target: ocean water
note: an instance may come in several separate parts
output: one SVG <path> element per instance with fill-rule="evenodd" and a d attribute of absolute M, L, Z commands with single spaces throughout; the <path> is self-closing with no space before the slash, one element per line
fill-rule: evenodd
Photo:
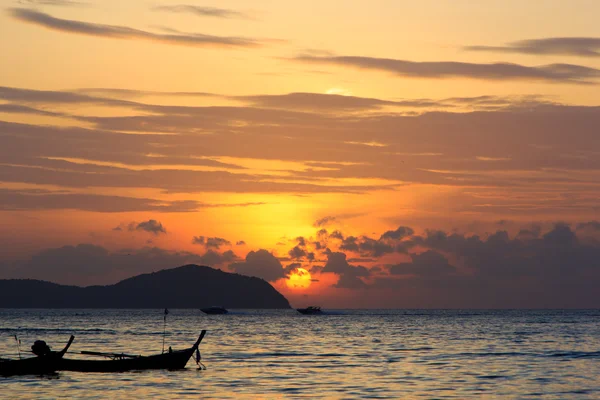
<path fill-rule="evenodd" d="M 123 373 L 87 373 L 61 372 L 53 376 L 0 378 L 0 399 L 80 398 L 119 399 L 155 398 L 168 399 L 197 398 L 427 398 L 513 398 L 600 399 L 600 310 L 489 310 L 346 310 L 330 311 L 318 316 L 303 316 L 292 310 L 234 310 L 229 315 L 207 316 L 196 310 L 170 310 L 167 320 L 165 344 L 175 349 L 190 347 L 202 329 L 209 330 L 200 347 L 205 370 L 199 370 L 192 359 L 182 371 L 147 371 Z M 161 353 L 163 330 L 163 310 L 22 310 L 0 309 L 0 358 L 17 357 L 16 333 L 21 340 L 22 353 L 27 351 L 34 340 L 43 339 L 56 350 L 61 349 L 71 333 L 77 337 L 66 357 L 84 357 L 76 354 L 82 350 L 151 354 Z"/>

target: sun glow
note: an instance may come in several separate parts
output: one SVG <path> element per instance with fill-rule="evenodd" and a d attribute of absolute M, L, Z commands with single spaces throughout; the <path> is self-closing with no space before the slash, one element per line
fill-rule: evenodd
<path fill-rule="evenodd" d="M 296 268 L 290 275 L 286 282 L 287 286 L 292 289 L 305 289 L 309 287 L 311 283 L 311 276 L 309 272 L 303 268 Z"/>

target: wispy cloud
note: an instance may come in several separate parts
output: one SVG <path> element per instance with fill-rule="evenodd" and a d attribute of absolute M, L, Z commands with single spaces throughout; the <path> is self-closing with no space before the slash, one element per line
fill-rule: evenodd
<path fill-rule="evenodd" d="M 192 200 L 182 200 L 172 201 L 160 199 L 142 198 L 96 194 L 76 193 L 65 191 L 54 191 L 39 189 L 24 190 L 0 188 L 0 211 L 46 210 L 55 210 L 62 209 L 77 210 L 106 213 L 141 212 L 177 213 L 194 212 L 204 208 L 237 207 L 245 207 L 261 205 L 266 203 L 233 203 L 229 204 L 203 203 Z M 139 227 L 133 224 L 131 230 L 151 228 L 152 220 Z M 4 167 L 0 163 L 0 170 Z"/>
<path fill-rule="evenodd" d="M 84 94 L 65 91 L 55 91 L 39 90 L 0 86 L 0 99 L 14 102 L 19 101 L 29 103 L 43 103 L 48 104 L 52 103 L 73 104 L 89 103 L 104 104 L 111 104 L 121 106 L 132 104 L 127 102 L 119 100 L 95 97 Z"/>
<path fill-rule="evenodd" d="M 431 62 L 420 62 L 404 60 L 355 56 L 322 56 L 300 55 L 292 59 L 296 61 L 314 64 L 328 64 L 362 69 L 384 71 L 400 76 L 420 78 L 465 78 L 496 81 L 513 80 L 536 80 L 557 83 L 566 83 L 589 84 L 600 77 L 600 70 L 584 66 L 569 64 L 552 64 L 537 66 L 527 66 L 509 63 L 495 63 L 485 64 L 447 61 Z"/>
<path fill-rule="evenodd" d="M 82 88 L 74 90 L 75 93 L 85 94 L 95 96 L 113 96 L 125 98 L 132 98 L 148 96 L 180 97 L 220 97 L 220 95 L 206 92 L 178 91 L 169 92 L 161 91 L 138 90 L 117 88 Z"/>
<path fill-rule="evenodd" d="M 172 34 L 160 34 L 132 28 L 124 26 L 102 24 L 57 18 L 45 13 L 35 10 L 19 8 L 14 8 L 9 11 L 13 17 L 21 21 L 57 31 L 76 34 L 117 39 L 142 40 L 168 44 L 196 47 L 255 47 L 263 45 L 257 39 L 238 37 L 226 37 L 209 35 L 197 33 L 183 34 L 184 33 Z"/>
<path fill-rule="evenodd" d="M 60 6 L 77 6 L 75 7 L 84 6 L 88 6 L 88 4 L 83 2 L 71 0 L 19 0 L 18 3 L 21 4 L 31 6 L 39 5 Z"/>
<path fill-rule="evenodd" d="M 4 104 L 0 104 L 0 113 L 6 113 L 29 114 L 35 114 L 47 116 L 60 116 L 63 114 L 54 112 L 42 110 L 30 107 L 23 105 L 6 103 Z"/>
<path fill-rule="evenodd" d="M 213 7 L 199 6 L 183 4 L 179 4 L 177 5 L 166 5 L 153 7 L 153 10 L 158 11 L 162 11 L 178 13 L 186 13 L 204 17 L 213 17 L 229 19 L 232 18 L 248 18 L 247 14 L 238 11 L 227 9 Z"/>
<path fill-rule="evenodd" d="M 422 99 L 391 101 L 372 98 L 357 97 L 335 94 L 301 93 L 302 92 L 277 95 L 269 95 L 239 96 L 234 98 L 246 102 L 254 106 L 260 107 L 309 110 L 342 110 L 351 111 L 371 109 L 377 109 L 385 106 L 396 107 L 419 108 L 440 106 L 440 103 L 432 100 Z"/>
<path fill-rule="evenodd" d="M 503 46 L 467 46 L 463 49 L 470 51 L 480 51 L 510 53 L 516 53 L 538 55 L 563 55 L 585 57 L 600 57 L 600 38 L 590 37 L 554 37 L 550 38 L 523 40 L 509 43 Z"/>
<path fill-rule="evenodd" d="M 56 193 L 44 190 L 31 191 L 21 190 L 0 189 L 0 210 L 45 210 L 68 209 L 107 213 L 112 212 L 152 211 L 157 212 L 192 212 L 200 208 L 201 204 L 195 201 L 159 201 L 154 199 L 119 196 L 113 196 L 94 194 L 68 193 Z"/>
<path fill-rule="evenodd" d="M 322 227 L 334 222 L 337 219 L 333 216 L 326 216 L 316 220 L 313 225 L 315 227 Z"/>

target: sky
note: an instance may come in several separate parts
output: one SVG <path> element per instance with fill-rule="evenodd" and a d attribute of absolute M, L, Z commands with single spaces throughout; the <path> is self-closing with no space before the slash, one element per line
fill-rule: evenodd
<path fill-rule="evenodd" d="M 195 263 L 268 280 L 296 306 L 318 305 L 329 308 L 600 308 L 600 62 L 600 3 L 594 0 L 533 2 L 449 0 L 235 1 L 0 0 L 0 278 L 32 278 L 73 285 L 111 284 L 134 275 Z"/>

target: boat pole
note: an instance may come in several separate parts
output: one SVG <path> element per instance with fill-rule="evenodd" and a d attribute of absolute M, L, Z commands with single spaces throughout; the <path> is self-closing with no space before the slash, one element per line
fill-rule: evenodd
<path fill-rule="evenodd" d="M 166 330 L 166 322 L 167 316 L 169 312 L 167 308 L 165 308 L 164 313 L 164 317 L 163 332 L 162 351 L 163 355 L 164 353 L 164 349 Z"/>
<path fill-rule="evenodd" d="M 19 359 L 21 359 L 20 348 L 20 341 L 15 333 L 14 337 L 17 343 L 17 344 Z"/>

